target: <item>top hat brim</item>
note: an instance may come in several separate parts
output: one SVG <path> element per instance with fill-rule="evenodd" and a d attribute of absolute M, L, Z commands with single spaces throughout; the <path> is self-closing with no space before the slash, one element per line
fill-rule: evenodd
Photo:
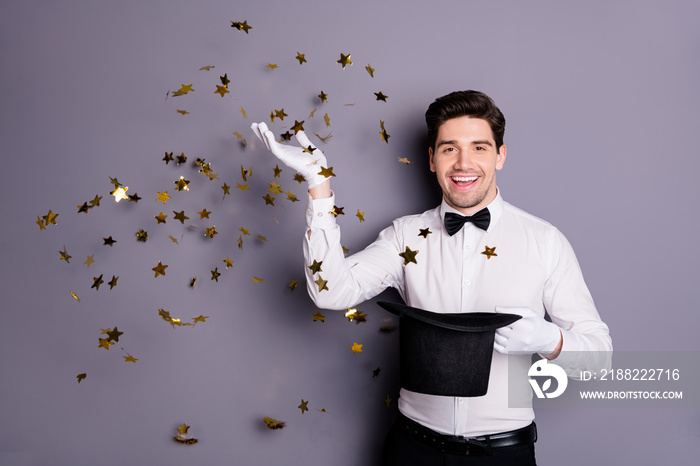
<path fill-rule="evenodd" d="M 456 313 L 437 313 L 401 304 L 380 301 L 376 303 L 388 311 L 401 317 L 409 317 L 438 327 L 465 332 L 483 332 L 497 329 L 510 324 L 522 318 L 522 316 L 515 314 L 484 312 Z"/>

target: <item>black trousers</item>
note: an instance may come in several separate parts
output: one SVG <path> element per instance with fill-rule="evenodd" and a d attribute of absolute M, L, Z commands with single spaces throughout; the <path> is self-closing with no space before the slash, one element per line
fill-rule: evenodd
<path fill-rule="evenodd" d="M 498 465 L 509 466 L 536 466 L 534 443 L 494 449 L 489 454 L 475 455 L 469 455 L 450 453 L 444 453 L 434 447 L 413 439 L 407 431 L 394 424 L 388 434 L 383 449 L 383 466 L 444 466 L 473 465 L 494 466 Z"/>

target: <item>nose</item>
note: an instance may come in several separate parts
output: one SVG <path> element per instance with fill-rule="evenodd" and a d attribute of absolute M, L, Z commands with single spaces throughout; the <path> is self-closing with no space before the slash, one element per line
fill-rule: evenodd
<path fill-rule="evenodd" d="M 473 161 L 471 156 L 467 150 L 461 150 L 456 159 L 454 168 L 458 170 L 465 170 L 473 167 Z"/>

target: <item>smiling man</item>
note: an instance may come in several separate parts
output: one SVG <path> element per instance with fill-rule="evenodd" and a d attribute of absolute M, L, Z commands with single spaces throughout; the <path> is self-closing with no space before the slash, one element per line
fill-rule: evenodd
<path fill-rule="evenodd" d="M 335 203 L 329 180 L 320 171 L 327 166 L 325 157 L 301 131 L 295 135 L 301 147 L 278 144 L 264 123 L 252 125 L 255 133 L 280 160 L 304 176 L 310 186 L 304 252 L 307 267 L 307 289 L 318 307 L 330 309 L 346 309 L 375 296 L 388 287 L 395 287 L 409 306 L 441 313 L 491 312 L 517 314 L 522 318 L 496 332 L 487 393 L 482 396 L 447 396 L 401 389 L 397 420 L 386 438 L 383 461 L 387 465 L 478 464 L 535 465 L 534 444 L 536 437 L 533 407 L 517 408 L 508 407 L 508 353 L 512 364 L 522 365 L 526 372 L 535 352 L 549 359 L 589 351 L 611 351 L 612 347 L 607 326 L 600 319 L 571 246 L 554 226 L 505 202 L 496 186 L 496 173 L 503 168 L 506 159 L 505 118 L 490 98 L 478 91 L 458 91 L 437 99 L 426 112 L 429 141 L 430 170 L 435 172 L 443 194 L 442 205 L 423 213 L 395 219 L 367 249 L 345 258 L 340 241 L 340 231 L 331 212 Z M 583 363 L 575 357 L 562 357 L 555 361 L 571 374 Z M 457 366 L 470 355 L 457 354 L 448 356 Z"/>

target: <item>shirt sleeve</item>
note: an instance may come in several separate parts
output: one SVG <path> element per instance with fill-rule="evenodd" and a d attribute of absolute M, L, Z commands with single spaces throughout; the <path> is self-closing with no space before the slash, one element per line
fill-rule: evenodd
<path fill-rule="evenodd" d="M 573 249 L 562 233 L 555 229 L 552 234 L 551 262 L 554 267 L 543 289 L 543 301 L 553 323 L 560 327 L 563 340 L 561 355 L 554 361 L 571 376 L 579 374 L 581 370 L 598 370 L 609 367 L 611 362 L 612 344 L 608 327 L 601 319 L 585 282 Z"/>
<path fill-rule="evenodd" d="M 309 195 L 306 217 L 307 230 L 304 236 L 303 250 L 305 261 L 305 273 L 309 295 L 319 308 L 339 310 L 346 309 L 375 296 L 388 287 L 396 287 L 403 295 L 403 265 L 399 252 L 400 239 L 394 224 L 381 232 L 376 240 L 365 249 L 353 255 L 345 257 L 342 249 L 340 229 L 331 213 L 334 203 L 334 197 L 313 200 Z M 320 269 L 317 273 L 309 267 L 315 262 Z"/>

